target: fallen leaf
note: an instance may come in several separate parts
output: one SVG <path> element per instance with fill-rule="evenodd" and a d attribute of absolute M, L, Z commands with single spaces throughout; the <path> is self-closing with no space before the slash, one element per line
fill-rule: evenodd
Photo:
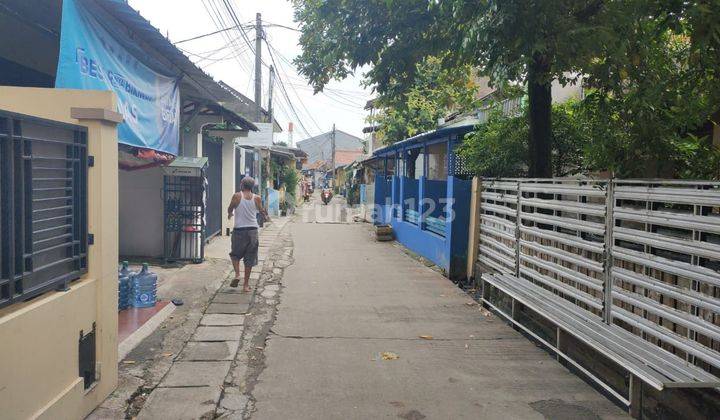
<path fill-rule="evenodd" d="M 468 306 L 473 307 L 471 306 L 476 306 L 477 304 L 477 302 L 466 302 L 465 304 Z"/>
<path fill-rule="evenodd" d="M 426 340 L 433 340 L 433 336 L 429 335 L 420 335 L 419 338 Z"/>
<path fill-rule="evenodd" d="M 162 353 L 162 356 L 167 357 L 171 356 L 174 354 L 169 352 L 167 353 Z"/>
<path fill-rule="evenodd" d="M 396 353 L 390 352 L 382 352 L 381 355 L 382 359 L 387 361 L 390 360 L 395 360 L 399 359 L 399 357 Z"/>

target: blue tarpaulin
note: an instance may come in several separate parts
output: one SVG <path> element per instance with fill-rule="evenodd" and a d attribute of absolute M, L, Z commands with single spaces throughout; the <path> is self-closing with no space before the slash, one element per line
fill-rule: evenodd
<path fill-rule="evenodd" d="M 156 150 L 174 155 L 178 155 L 179 137 L 179 79 L 160 74 L 138 60 L 118 38 L 105 27 L 95 13 L 88 9 L 84 2 L 77 0 L 63 0 L 59 62 L 56 77 L 56 88 L 110 90 L 116 93 L 118 98 L 118 111 L 124 116 L 124 122 L 118 126 L 118 141 L 127 145 Z"/>

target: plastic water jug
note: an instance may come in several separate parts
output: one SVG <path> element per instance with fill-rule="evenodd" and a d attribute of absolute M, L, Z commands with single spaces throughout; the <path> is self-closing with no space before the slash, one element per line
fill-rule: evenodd
<path fill-rule="evenodd" d="M 156 304 L 157 282 L 157 275 L 149 271 L 148 263 L 144 263 L 141 271 L 134 276 L 132 280 L 132 306 L 138 308 L 152 307 Z"/>
<path fill-rule="evenodd" d="M 129 264 L 127 261 L 123 261 L 121 266 L 118 272 L 118 309 L 121 310 L 128 308 L 130 305 L 130 298 L 132 286 L 132 279 L 136 273 L 129 270 Z"/>

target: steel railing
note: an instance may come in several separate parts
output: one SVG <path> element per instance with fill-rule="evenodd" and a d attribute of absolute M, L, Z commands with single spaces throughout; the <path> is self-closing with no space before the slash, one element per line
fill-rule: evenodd
<path fill-rule="evenodd" d="M 529 281 L 573 303 L 580 309 L 601 317 L 607 323 L 614 323 L 715 374 L 720 373 L 720 183 L 659 180 L 502 179 L 481 181 L 479 218 L 478 261 L 487 270 L 514 275 L 520 281 Z"/>

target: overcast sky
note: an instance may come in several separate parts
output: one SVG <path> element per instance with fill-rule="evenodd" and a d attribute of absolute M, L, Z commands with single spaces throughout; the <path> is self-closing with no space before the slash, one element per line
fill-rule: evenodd
<path fill-rule="evenodd" d="M 265 27 L 268 43 L 273 47 L 278 76 L 283 80 L 290 101 L 300 118 L 294 116 L 276 81 L 273 98 L 276 118 L 285 130 L 276 137 L 276 141 L 286 141 L 288 134 L 288 122 L 293 121 L 295 126 L 294 143 L 307 137 L 306 130 L 311 136 L 330 131 L 334 122 L 337 128 L 362 138 L 362 131 L 366 114 L 363 107 L 372 94 L 361 86 L 361 75 L 341 82 L 332 82 L 323 93 L 316 95 L 290 63 L 302 51 L 298 45 L 299 32 L 276 26 Z M 254 100 L 254 56 L 237 30 L 231 30 L 196 40 L 177 44 L 189 58 L 217 80 L 221 80 Z M 129 4 L 138 11 L 173 42 L 177 42 L 234 25 L 220 0 L 130 0 Z M 256 12 L 262 13 L 263 23 L 282 25 L 297 28 L 297 24 L 293 21 L 293 8 L 288 0 L 229 0 L 241 24 L 254 25 Z M 263 90 L 262 106 L 267 108 L 268 68 L 264 65 L 262 78 Z M 273 64 L 268 49 L 264 45 L 262 54 L 265 65 Z M 247 36 L 254 48 L 255 33 L 253 28 L 246 28 Z M 219 9 L 225 22 L 220 22 L 217 16 Z"/>

